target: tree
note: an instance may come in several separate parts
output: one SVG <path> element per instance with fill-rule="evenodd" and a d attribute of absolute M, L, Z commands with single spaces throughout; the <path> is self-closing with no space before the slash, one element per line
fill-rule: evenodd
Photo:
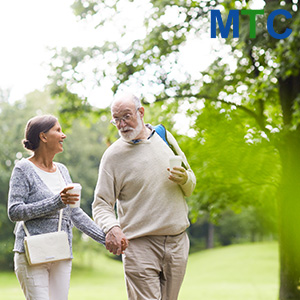
<path fill-rule="evenodd" d="M 225 134 L 226 138 L 230 138 L 232 129 L 240 127 L 238 131 L 240 141 L 252 134 L 257 142 L 257 148 L 242 146 L 242 150 L 248 155 L 250 161 L 259 162 L 262 173 L 266 163 L 275 164 L 266 166 L 268 172 L 260 178 L 256 186 L 267 180 L 269 188 L 277 183 L 277 173 L 279 177 L 278 200 L 280 259 L 280 300 L 300 299 L 299 277 L 300 263 L 300 235 L 298 234 L 300 205 L 300 161 L 299 150 L 300 142 L 299 111 L 300 89 L 299 31 L 300 27 L 299 0 L 280 1 L 264 0 L 264 15 L 256 16 L 256 38 L 249 38 L 249 16 L 240 16 L 240 39 L 229 38 L 221 41 L 229 49 L 227 61 L 231 59 L 236 66 L 229 65 L 224 58 L 218 57 L 207 71 L 193 76 L 185 71 L 184 66 L 180 65 L 180 52 L 191 39 L 198 39 L 209 30 L 209 12 L 213 9 L 221 9 L 225 17 L 231 9 L 250 9 L 253 1 L 185 1 L 181 0 L 163 1 L 98 1 L 76 0 L 73 6 L 75 13 L 82 19 L 93 19 L 100 32 L 110 22 L 116 24 L 122 17 L 126 6 L 138 6 L 144 18 L 144 27 L 136 26 L 138 35 L 134 35 L 127 27 L 126 23 L 120 35 L 101 45 L 86 49 L 77 48 L 70 51 L 64 49 L 55 55 L 52 66 L 54 77 L 53 91 L 63 97 L 65 105 L 71 109 L 75 99 L 84 104 L 85 112 L 87 99 L 75 93 L 77 85 L 85 85 L 82 66 L 88 61 L 93 67 L 94 80 L 100 84 L 106 78 L 111 78 L 114 93 L 126 86 L 137 87 L 145 103 L 165 101 L 161 107 L 175 113 L 183 105 L 189 107 L 188 112 L 199 147 L 206 143 L 205 128 L 201 125 L 207 111 L 216 117 L 212 110 L 226 112 L 217 118 L 220 123 L 237 117 L 241 122 L 232 122 Z M 213 208 L 208 204 L 207 209 L 212 213 L 217 205 L 221 210 L 243 198 L 243 194 L 239 188 L 232 190 L 230 185 L 228 190 L 212 191 L 216 195 Z M 284 9 L 292 13 L 292 18 L 288 20 L 278 17 L 274 21 L 275 32 L 282 33 L 289 26 L 292 30 L 291 36 L 283 40 L 274 39 L 268 32 L 266 27 L 268 14 L 277 9 Z M 201 210 L 207 201 L 207 189 L 203 191 L 199 189 L 193 201 Z M 232 160 L 239 161 L 238 157 L 228 153 Z M 250 169 L 245 164 L 241 166 L 244 172 Z M 268 195 L 268 188 L 262 190 L 264 197 Z M 199 154 L 195 150 L 190 156 L 193 158 Z M 220 165 L 216 165 L 216 172 L 220 172 Z M 254 159 L 257 150 L 260 157 Z"/>

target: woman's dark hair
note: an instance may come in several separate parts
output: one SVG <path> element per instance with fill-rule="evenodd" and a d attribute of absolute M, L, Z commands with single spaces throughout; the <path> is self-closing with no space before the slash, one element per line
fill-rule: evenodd
<path fill-rule="evenodd" d="M 33 118 L 28 121 L 25 130 L 25 139 L 22 141 L 25 148 L 32 151 L 36 150 L 39 146 L 40 140 L 39 134 L 43 132 L 44 133 L 48 132 L 56 123 L 58 121 L 57 118 L 51 115 L 45 115 L 41 116 L 37 116 Z"/>

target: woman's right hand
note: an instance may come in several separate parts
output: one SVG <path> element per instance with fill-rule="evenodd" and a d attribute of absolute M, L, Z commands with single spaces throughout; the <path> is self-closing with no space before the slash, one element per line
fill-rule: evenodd
<path fill-rule="evenodd" d="M 71 186 L 67 186 L 69 187 L 65 187 L 60 193 L 61 198 L 62 202 L 66 205 L 71 204 L 75 204 L 79 199 L 79 194 L 72 194 L 66 193 L 70 190 L 74 188 Z"/>

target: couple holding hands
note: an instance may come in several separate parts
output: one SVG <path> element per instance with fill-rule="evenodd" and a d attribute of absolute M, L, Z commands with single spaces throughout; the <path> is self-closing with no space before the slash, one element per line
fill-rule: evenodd
<path fill-rule="evenodd" d="M 161 299 L 176 300 L 184 277 L 189 251 L 189 240 L 185 230 L 189 226 L 188 209 L 185 198 L 191 195 L 195 187 L 196 181 L 195 176 L 174 137 L 166 130 L 166 137 L 181 158 L 184 166 L 179 166 L 169 170 L 169 157 L 175 154 L 150 124 L 143 124 L 144 110 L 139 99 L 131 94 L 125 94 L 113 101 L 111 108 L 112 122 L 117 128 L 121 137 L 107 149 L 101 159 L 98 179 L 92 204 L 93 220 L 76 204 L 80 195 L 69 193 L 72 188 L 72 181 L 68 170 L 63 164 L 53 161 L 55 155 L 63 151 L 63 144 L 66 137 L 57 119 L 50 115 L 34 117 L 28 121 L 25 131 L 24 147 L 32 152 L 31 156 L 16 163 L 11 176 L 8 199 L 8 215 L 11 221 L 16 222 L 14 252 L 14 267 L 16 275 L 27 300 L 64 300 L 68 299 L 72 261 L 72 226 L 76 227 L 96 241 L 104 245 L 112 253 L 122 255 L 128 299 L 135 300 Z M 64 260 L 31 266 L 26 259 L 24 246 L 25 230 L 20 225 L 21 221 L 25 222 L 31 236 L 56 231 L 61 208 L 62 212 L 61 230 L 67 232 L 70 248 L 71 258 Z M 114 210 L 117 201 L 117 218 Z"/>

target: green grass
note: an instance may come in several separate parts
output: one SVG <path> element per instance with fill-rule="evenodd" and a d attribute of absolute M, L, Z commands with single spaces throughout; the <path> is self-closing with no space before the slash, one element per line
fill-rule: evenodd
<path fill-rule="evenodd" d="M 190 255 L 186 274 L 178 300 L 273 300 L 277 300 L 278 288 L 278 256 L 277 243 L 263 243 L 236 245 L 204 251 Z M 69 296 L 69 300 L 97 300 L 101 299 L 118 300 L 127 300 L 126 294 L 125 285 L 123 275 L 123 268 L 121 263 L 110 259 L 103 255 L 97 255 L 89 253 L 82 257 L 75 257 L 71 280 L 71 286 Z M 14 273 L 0 273 L 0 287 L 1 299 L 10 300 L 20 300 L 24 298 Z"/>
<path fill-rule="evenodd" d="M 79 300 L 107 299 L 112 300 L 116 299 L 125 300 L 127 299 L 125 283 L 123 273 L 123 264 L 119 261 L 113 260 L 104 255 L 92 255 L 87 253 L 84 258 L 85 267 L 83 268 L 74 262 L 74 268 L 71 277 L 71 283 L 69 295 L 69 300 Z"/>
<path fill-rule="evenodd" d="M 279 271 L 277 243 L 259 243 L 253 244 L 236 245 L 204 251 L 190 255 L 189 261 L 186 274 L 179 298 L 181 300 L 276 300 L 278 293 L 278 275 Z"/>

